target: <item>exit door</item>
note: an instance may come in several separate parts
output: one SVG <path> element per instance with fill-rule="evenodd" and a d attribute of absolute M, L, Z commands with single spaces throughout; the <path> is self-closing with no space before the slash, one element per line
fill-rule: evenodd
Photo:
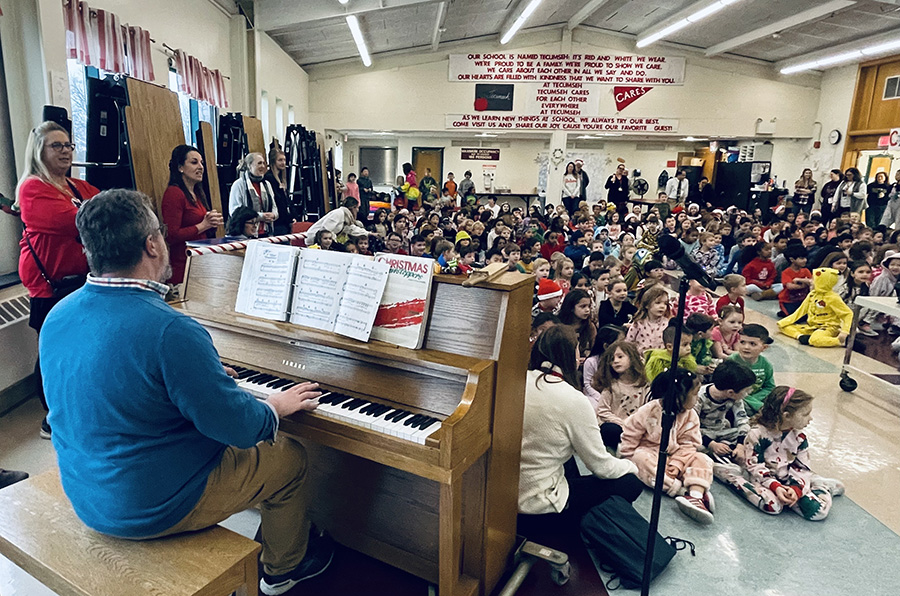
<path fill-rule="evenodd" d="M 437 181 L 438 191 L 439 196 L 444 181 L 443 170 L 443 156 L 444 148 L 435 148 L 413 147 L 412 152 L 412 164 L 417 176 L 419 182 L 426 176 L 426 169 L 430 169 L 432 177 Z"/>

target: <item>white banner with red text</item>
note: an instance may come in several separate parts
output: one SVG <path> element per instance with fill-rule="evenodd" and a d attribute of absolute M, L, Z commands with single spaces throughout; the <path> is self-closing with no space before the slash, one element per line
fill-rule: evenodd
<path fill-rule="evenodd" d="M 486 130 L 507 129 L 530 130 L 563 130 L 595 132 L 646 133 L 677 133 L 679 120 L 658 118 L 636 118 L 604 116 L 542 115 L 504 115 L 489 113 L 474 113 L 472 114 L 447 114 L 445 118 L 445 128 L 456 130 L 472 130 L 479 129 Z"/>

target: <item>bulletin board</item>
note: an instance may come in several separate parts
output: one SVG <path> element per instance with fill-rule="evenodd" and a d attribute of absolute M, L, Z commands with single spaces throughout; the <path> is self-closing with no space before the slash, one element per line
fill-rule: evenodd
<path fill-rule="evenodd" d="M 151 197 L 159 215 L 162 197 L 168 185 L 168 164 L 173 148 L 186 142 L 177 95 L 164 87 L 129 78 L 127 82 L 129 104 L 125 110 L 132 166 L 134 173 L 135 188 Z"/>

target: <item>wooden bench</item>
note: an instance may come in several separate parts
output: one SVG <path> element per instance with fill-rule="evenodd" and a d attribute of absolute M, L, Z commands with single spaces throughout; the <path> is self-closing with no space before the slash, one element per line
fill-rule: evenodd
<path fill-rule="evenodd" d="M 57 469 L 0 490 L 0 553 L 60 596 L 227 596 L 233 592 L 241 595 L 258 596 L 257 554 L 261 545 L 220 526 L 198 532 L 146 541 L 130 541 L 102 535 L 88 528 L 77 517 L 61 486 Z"/>

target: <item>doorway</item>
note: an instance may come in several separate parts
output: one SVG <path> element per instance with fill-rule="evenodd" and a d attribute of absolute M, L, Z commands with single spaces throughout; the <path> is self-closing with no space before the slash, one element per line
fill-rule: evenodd
<path fill-rule="evenodd" d="M 415 171 L 420 182 L 426 175 L 426 169 L 430 169 L 432 177 L 437 181 L 438 191 L 438 195 L 443 184 L 443 158 L 444 148 L 413 147 L 412 152 L 412 164 Z"/>
<path fill-rule="evenodd" d="M 861 151 L 857 166 L 864 178 L 868 182 L 873 182 L 876 174 L 880 172 L 886 173 L 889 181 L 892 181 L 892 172 L 895 171 L 900 163 L 900 155 L 892 154 L 887 152 L 875 151 Z"/>

